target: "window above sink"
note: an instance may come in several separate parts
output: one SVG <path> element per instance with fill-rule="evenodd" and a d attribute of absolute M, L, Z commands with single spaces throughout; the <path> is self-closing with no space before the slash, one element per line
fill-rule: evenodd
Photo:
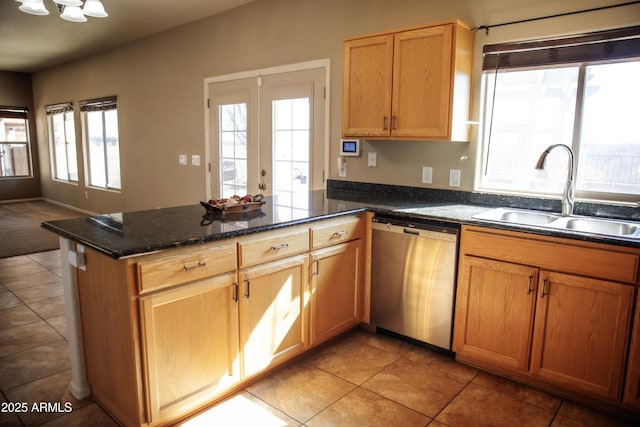
<path fill-rule="evenodd" d="M 560 143 L 572 147 L 576 155 L 576 172 L 574 178 L 576 197 L 585 200 L 605 200 L 615 202 L 637 202 L 640 198 L 640 135 L 637 131 L 638 108 L 635 104 L 640 92 L 640 27 L 591 34 L 591 38 L 600 37 L 601 41 L 572 52 L 570 57 L 562 53 L 567 39 L 538 41 L 536 50 L 527 51 L 529 43 L 485 46 L 485 62 L 483 66 L 484 132 L 482 136 L 482 161 L 480 179 L 477 185 L 479 191 L 551 196 L 560 196 L 566 181 L 566 158 L 562 152 L 553 152 L 548 159 L 548 166 L 542 171 L 535 170 L 536 160 L 547 146 Z M 613 50 L 618 56 L 614 58 L 606 57 L 612 53 L 601 46 L 608 41 L 617 45 Z M 622 46 L 621 31 L 628 35 Z M 584 43 L 583 38 L 570 38 L 578 43 Z M 546 43 L 545 47 L 540 50 L 540 43 Z"/>

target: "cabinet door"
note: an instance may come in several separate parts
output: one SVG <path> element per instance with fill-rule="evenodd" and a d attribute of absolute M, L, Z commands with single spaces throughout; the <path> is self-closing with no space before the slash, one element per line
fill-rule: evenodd
<path fill-rule="evenodd" d="M 531 368 L 532 374 L 549 382 L 578 391 L 611 399 L 620 399 L 634 288 L 633 286 L 553 272 L 542 271 L 539 285 Z"/>
<path fill-rule="evenodd" d="M 201 405 L 237 382 L 240 377 L 239 367 L 238 314 L 236 273 L 230 273 L 150 295 L 141 299 L 142 321 L 147 371 L 147 389 L 149 398 L 151 422 L 183 415 Z"/>
<path fill-rule="evenodd" d="M 390 136 L 391 95 L 393 48 L 393 35 L 378 36 L 346 41 L 344 45 L 343 58 L 344 63 L 343 86 L 343 136 Z"/>
<path fill-rule="evenodd" d="M 308 341 L 308 323 L 306 306 L 308 302 L 308 255 L 305 254 L 241 270 L 240 275 L 241 280 L 240 284 L 242 292 L 240 298 L 240 336 L 243 359 L 244 376 L 248 377 L 301 353 L 306 348 Z"/>
<path fill-rule="evenodd" d="M 526 371 L 528 367 L 535 301 L 535 290 L 538 273 L 537 268 L 467 256 L 463 256 L 460 266 L 460 277 L 458 283 L 454 332 L 453 350 L 461 356 L 465 356 L 471 359 L 514 370 Z"/>
<path fill-rule="evenodd" d="M 360 323 L 361 317 L 360 303 L 362 276 L 362 241 L 359 239 L 351 242 L 330 247 L 312 252 L 311 279 L 311 306 L 310 319 L 311 344 L 316 344 L 339 334 Z"/>
<path fill-rule="evenodd" d="M 452 87 L 453 82 L 452 71 L 452 25 L 439 26 L 403 32 L 395 34 L 394 43 L 392 119 L 391 136 L 406 137 L 450 138 L 450 119 Z"/>
<path fill-rule="evenodd" d="M 623 403 L 640 411 L 640 292 L 637 297 L 634 322 L 630 349 L 628 361 L 627 375 Z"/>

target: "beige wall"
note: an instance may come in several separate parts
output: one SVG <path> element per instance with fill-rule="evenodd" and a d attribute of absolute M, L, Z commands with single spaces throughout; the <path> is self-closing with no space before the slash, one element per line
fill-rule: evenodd
<path fill-rule="evenodd" d="M 33 177 L 5 178 L 0 178 L 0 201 L 5 201 L 34 198 L 38 198 L 41 194 L 40 183 L 40 176 L 38 164 L 38 146 L 36 133 L 35 120 L 29 120 L 33 162 Z M 29 118 L 33 117 L 34 108 L 33 105 L 31 74 L 0 71 L 0 105 L 6 106 L 27 107 L 29 111 Z"/>
<path fill-rule="evenodd" d="M 341 124 L 342 41 L 345 37 L 456 18 L 477 26 L 620 3 L 616 0 L 584 0 L 579 2 L 550 0 L 258 0 L 243 7 L 162 33 L 95 56 L 34 74 L 33 84 L 42 170 L 42 192 L 44 197 L 94 212 L 124 211 L 196 203 L 206 197 L 206 166 L 178 166 L 179 153 L 205 155 L 204 79 L 225 74 L 326 58 L 331 60 L 330 121 L 330 178 L 337 179 L 336 161 Z M 113 193 L 85 188 L 82 174 L 78 186 L 54 182 L 50 177 L 44 109 L 45 104 L 70 101 L 76 106 L 79 100 L 110 95 L 118 95 L 123 193 Z M 470 143 L 372 141 L 363 143 L 364 157 L 348 159 L 347 180 L 419 186 L 421 165 L 434 166 L 434 188 L 448 188 L 448 169 L 462 169 L 462 190 L 473 190 L 478 133 L 475 129 Z M 480 76 L 479 57 L 483 43 L 566 34 L 640 23 L 640 7 L 635 6 L 492 29 L 488 37 L 482 31 L 476 34 L 476 67 L 472 120 L 478 118 Z M 378 168 L 366 167 L 367 151 L 378 152 Z M 77 134 L 80 141 L 80 118 L 76 111 Z"/>

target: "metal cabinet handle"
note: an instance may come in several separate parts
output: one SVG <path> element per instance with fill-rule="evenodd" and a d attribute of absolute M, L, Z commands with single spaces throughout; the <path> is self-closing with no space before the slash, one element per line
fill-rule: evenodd
<path fill-rule="evenodd" d="M 340 230 L 342 231 L 334 232 L 332 235 L 332 237 L 340 237 L 349 233 L 348 232 L 347 230 Z"/>
<path fill-rule="evenodd" d="M 192 266 L 188 266 L 186 265 L 182 268 L 186 271 L 189 271 L 206 266 L 206 262 L 199 261 L 197 265 Z"/>
<path fill-rule="evenodd" d="M 532 290 L 533 292 L 532 286 L 531 288 L 533 276 L 529 276 L 528 283 L 528 285 L 527 294 L 531 294 Z"/>
<path fill-rule="evenodd" d="M 271 248 L 273 250 L 278 250 L 286 248 L 289 246 L 287 243 L 283 243 L 283 244 L 276 245 L 272 245 Z"/>
<path fill-rule="evenodd" d="M 387 116 L 383 116 L 383 130 L 387 130 L 387 122 L 388 118 Z"/>
<path fill-rule="evenodd" d="M 540 298 L 544 298 L 544 296 L 548 294 L 547 290 L 547 286 L 549 282 L 547 279 L 544 279 L 543 281 L 543 285 L 541 293 Z"/>
<path fill-rule="evenodd" d="M 238 292 L 239 284 L 236 280 L 232 283 L 233 289 L 233 294 L 232 299 L 234 302 L 238 302 L 239 298 Z"/>
<path fill-rule="evenodd" d="M 393 115 L 391 119 L 391 129 L 394 130 L 398 127 L 396 127 L 397 116 Z"/>
<path fill-rule="evenodd" d="M 250 280 L 247 278 L 245 278 L 244 281 L 245 285 L 245 289 L 244 294 L 245 298 L 250 298 Z"/>

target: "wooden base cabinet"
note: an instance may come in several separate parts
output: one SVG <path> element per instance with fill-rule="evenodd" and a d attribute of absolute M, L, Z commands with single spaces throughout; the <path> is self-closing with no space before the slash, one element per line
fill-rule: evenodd
<path fill-rule="evenodd" d="M 240 357 L 238 315 L 238 290 L 236 273 L 229 273 L 150 295 L 142 298 L 142 332 L 145 344 L 148 379 L 148 392 L 151 422 L 173 418 L 195 409 L 225 391 L 240 380 Z"/>
<path fill-rule="evenodd" d="M 625 389 L 623 401 L 625 405 L 640 412 L 640 292 L 638 292 L 636 303 L 636 309 L 632 336 L 628 362 L 627 374 L 625 384 Z"/>
<path fill-rule="evenodd" d="M 535 290 L 538 272 L 536 268 L 469 256 L 464 256 L 460 266 L 460 279 L 457 290 L 456 329 L 454 336 L 454 351 L 507 369 L 522 371 L 528 371 L 531 340 L 533 329 L 533 318 L 535 310 Z"/>
<path fill-rule="evenodd" d="M 243 363 L 243 378 L 252 376 L 272 366 L 303 352 L 308 344 L 308 309 L 308 254 L 302 255 L 248 268 L 240 271 L 240 284 L 242 291 L 240 298 L 240 335 Z"/>
<path fill-rule="evenodd" d="M 533 376 L 569 389 L 611 400 L 619 400 L 621 395 L 634 291 L 634 286 L 553 272 L 542 271 L 539 282 L 532 350 L 531 372 Z"/>
<path fill-rule="evenodd" d="M 362 318 L 364 215 L 348 215 L 290 227 L 123 259 L 114 259 L 90 249 L 85 249 L 86 269 L 77 269 L 78 288 L 87 372 L 93 399 L 125 426 L 160 426 L 171 425 L 241 387 L 253 378 L 309 349 L 311 345 L 310 331 L 313 317 L 314 343 L 318 343 L 359 324 Z M 315 277 L 310 280 L 310 259 L 314 259 Z M 311 286 L 316 294 L 311 302 Z"/>
<path fill-rule="evenodd" d="M 349 242 L 314 251 L 311 254 L 311 308 L 312 318 L 310 324 L 311 344 L 315 345 L 335 336 L 355 326 L 361 322 L 362 314 L 362 289 L 361 291 L 363 254 L 362 239 Z"/>
<path fill-rule="evenodd" d="M 461 239 L 459 275 L 453 347 L 459 360 L 549 389 L 620 405 L 625 373 L 639 255 L 637 250 L 612 247 L 608 253 L 605 245 L 591 244 L 510 232 L 463 226 Z M 618 266 L 612 275 L 629 279 L 628 284 L 604 279 L 608 275 L 606 262 L 600 272 L 591 265 L 582 267 L 583 260 L 597 255 Z M 582 268 L 587 268 L 596 278 L 579 274 Z M 565 272 L 551 271 L 561 264 Z"/>

